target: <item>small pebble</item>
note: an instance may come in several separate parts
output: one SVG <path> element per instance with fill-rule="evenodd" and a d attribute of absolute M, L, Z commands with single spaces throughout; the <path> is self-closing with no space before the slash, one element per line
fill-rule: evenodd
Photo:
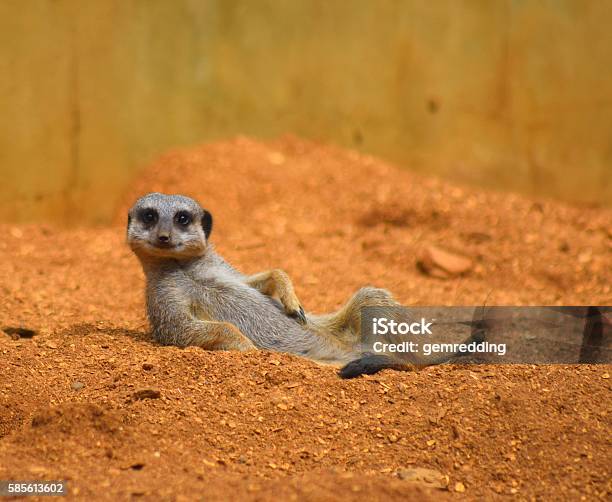
<path fill-rule="evenodd" d="M 136 391 L 133 396 L 136 400 L 153 399 L 157 399 L 161 397 L 161 392 L 156 389 L 152 389 L 146 388 L 148 389 L 141 389 Z"/>

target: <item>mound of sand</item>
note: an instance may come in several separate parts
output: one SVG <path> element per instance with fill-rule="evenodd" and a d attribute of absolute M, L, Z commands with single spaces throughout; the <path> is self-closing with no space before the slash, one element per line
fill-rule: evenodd
<path fill-rule="evenodd" d="M 536 304 L 608 304 L 612 298 L 612 210 L 572 208 L 551 201 L 533 201 L 517 195 L 481 191 L 421 177 L 368 156 L 292 138 L 266 143 L 240 138 L 235 140 L 168 154 L 142 173 L 118 212 L 117 221 L 123 223 L 127 209 L 136 197 L 150 191 L 187 194 L 199 200 L 215 216 L 214 243 L 224 255 L 249 270 L 281 266 L 290 272 L 309 308 L 324 309 L 335 306 L 358 287 L 367 282 L 390 289 L 406 304 Z M 451 282 L 434 280 L 420 273 L 415 262 L 425 248 L 433 244 L 471 258 L 475 268 L 464 277 Z"/>
<path fill-rule="evenodd" d="M 213 239 L 219 251 L 247 273 L 280 266 L 289 273 L 307 310 L 323 311 L 338 307 L 356 288 L 368 283 L 388 288 L 405 304 L 605 304 L 611 301 L 611 210 L 574 208 L 557 203 L 471 189 L 420 177 L 358 153 L 290 138 L 264 143 L 241 138 L 168 154 L 142 172 L 117 212 L 117 226 L 68 230 L 44 225 L 0 225 L 6 238 L 0 244 L 0 326 L 34 329 L 31 339 L 0 334 L 0 479 L 68 479 L 70 493 L 89 499 L 191 500 L 195 498 L 255 500 L 363 500 L 445 498 L 489 499 L 500 494 L 517 494 L 521 497 L 561 500 L 610 496 L 610 366 L 437 367 L 411 373 L 384 372 L 373 377 L 341 382 L 333 370 L 290 355 L 266 353 L 211 353 L 195 348 L 160 347 L 151 343 L 144 314 L 142 271 L 123 243 L 125 212 L 136 196 L 152 190 L 193 195 L 215 216 Z M 445 279 L 433 277 L 417 267 L 417 260 L 430 245 L 469 259 L 468 271 Z M 411 481 L 415 468 L 436 470 L 446 490 Z"/>

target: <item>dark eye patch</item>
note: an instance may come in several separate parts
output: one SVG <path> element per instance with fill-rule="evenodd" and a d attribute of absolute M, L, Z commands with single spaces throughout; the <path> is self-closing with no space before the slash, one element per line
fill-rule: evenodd
<path fill-rule="evenodd" d="M 158 222 L 159 217 L 158 212 L 154 209 L 143 209 L 138 212 L 138 217 L 141 222 L 147 225 L 152 225 Z"/>
<path fill-rule="evenodd" d="M 189 225 L 193 220 L 192 214 L 186 211 L 180 211 L 176 213 L 175 218 L 175 222 L 181 226 L 185 227 Z"/>

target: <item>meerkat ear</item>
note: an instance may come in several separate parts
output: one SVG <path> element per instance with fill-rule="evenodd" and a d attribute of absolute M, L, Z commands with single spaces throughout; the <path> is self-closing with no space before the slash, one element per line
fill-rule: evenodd
<path fill-rule="evenodd" d="M 210 212 L 204 209 L 202 217 L 201 222 L 206 238 L 207 240 L 211 234 L 213 222 L 212 216 Z"/>

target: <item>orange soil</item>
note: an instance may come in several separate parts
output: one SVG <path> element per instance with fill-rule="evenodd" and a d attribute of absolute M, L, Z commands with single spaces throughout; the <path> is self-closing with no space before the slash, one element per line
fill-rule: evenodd
<path fill-rule="evenodd" d="M 607 498 L 611 492 L 610 366 L 442 366 L 411 373 L 388 372 L 351 381 L 338 380 L 334 370 L 290 355 L 267 353 L 210 353 L 197 348 L 160 347 L 151 342 L 144 313 L 142 271 L 123 241 L 125 212 L 136 196 L 151 190 L 192 195 L 215 215 L 212 238 L 220 254 L 247 273 L 278 267 L 287 270 L 307 311 L 327 311 L 338 307 L 357 288 L 369 283 L 390 289 L 404 304 L 604 305 L 612 303 L 612 212 L 477 190 L 418 176 L 358 153 L 288 138 L 266 143 L 240 139 L 168 154 L 141 174 L 117 212 L 116 225 L 100 228 L 63 229 L 47 225 L 0 225 L 5 238 L 0 243 L 0 325 L 36 329 L 35 337 L 16 340 L 0 332 L 0 479 L 68 479 L 70 495 L 85 499 L 208 500 L 362 500 L 449 498 L 479 500 L 515 494 L 523 499 L 557 500 Z M 425 276 L 415 265 L 421 249 L 432 244 L 468 256 L 475 264 L 467 275 L 445 280 Z M 448 490 L 434 490 L 401 478 L 414 467 L 432 468 L 448 479 Z M 136 398 L 141 389 L 160 391 L 148 400 Z"/>

